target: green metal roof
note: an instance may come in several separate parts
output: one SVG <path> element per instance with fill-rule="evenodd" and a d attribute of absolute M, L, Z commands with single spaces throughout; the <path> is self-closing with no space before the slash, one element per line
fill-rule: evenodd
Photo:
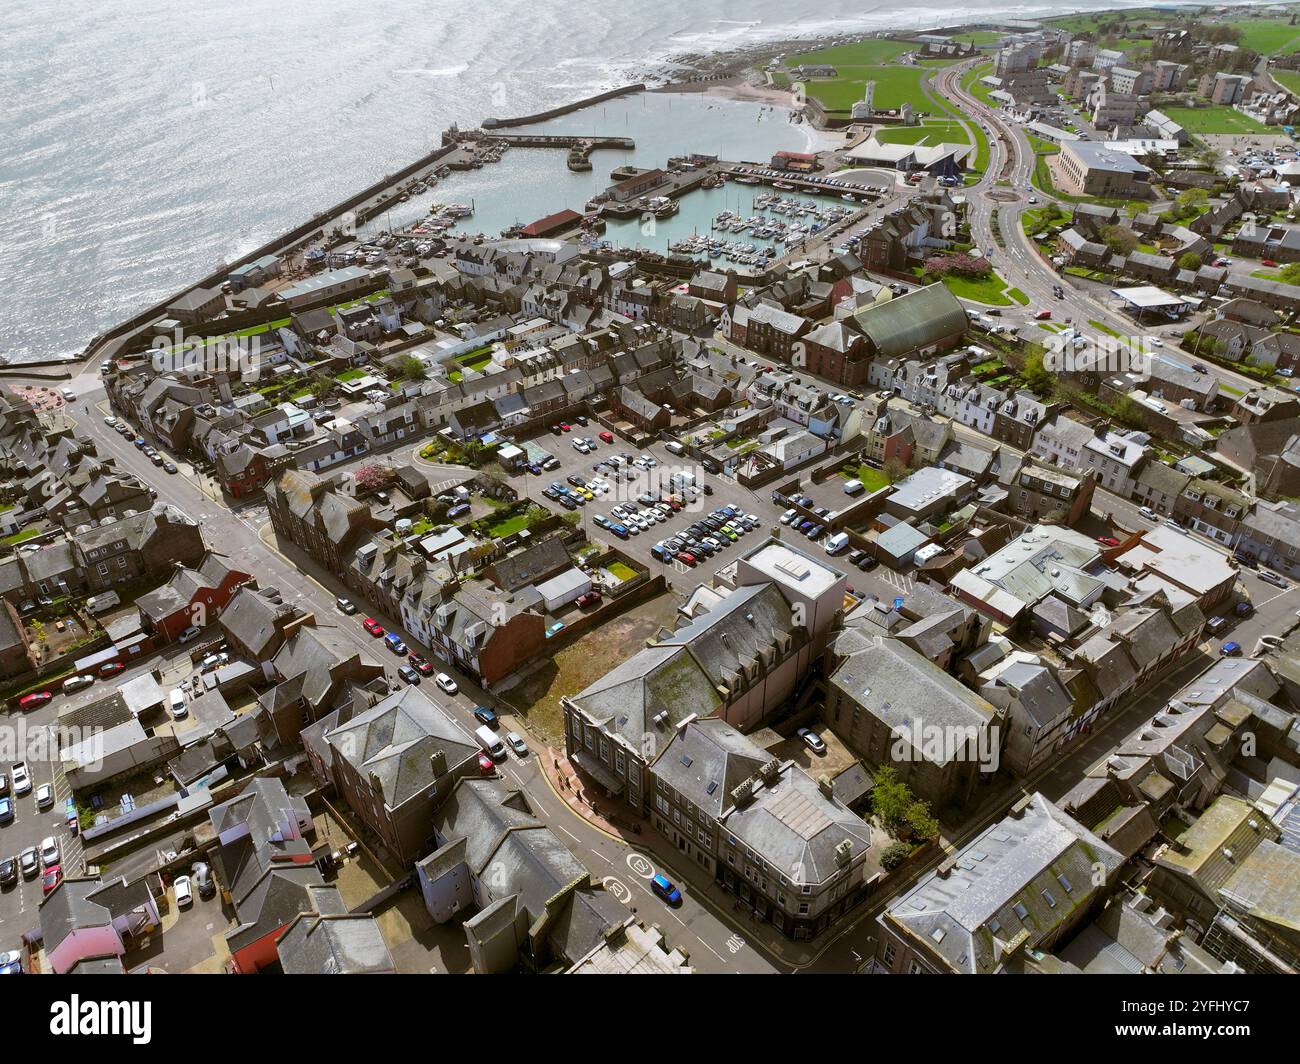
<path fill-rule="evenodd" d="M 966 315 L 961 303 L 943 283 L 935 283 L 926 287 L 864 309 L 855 316 L 859 326 L 880 354 L 885 357 L 900 357 L 953 335 L 964 332 L 967 326 Z"/>

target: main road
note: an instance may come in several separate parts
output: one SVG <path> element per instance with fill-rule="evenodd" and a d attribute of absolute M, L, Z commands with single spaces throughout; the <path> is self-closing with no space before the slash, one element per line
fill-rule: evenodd
<path fill-rule="evenodd" d="M 1061 203 L 1066 210 L 1070 207 L 1034 186 L 1035 153 L 1022 126 L 999 110 L 991 108 L 964 88 L 961 79 L 982 60 L 944 67 L 936 77 L 936 88 L 954 107 L 988 130 L 990 160 L 980 180 L 967 188 L 967 216 L 972 243 L 992 255 L 993 264 L 1009 285 L 1020 288 L 1029 298 L 1030 308 L 1051 310 L 1058 320 L 1069 317 L 1084 333 L 1097 332 L 1096 322 L 1120 337 L 1156 335 L 1157 328 L 1140 326 L 1113 307 L 1073 284 L 1044 259 L 1023 229 L 1022 219 L 1031 198 Z M 1197 360 L 1177 346 L 1175 338 L 1181 330 L 1166 332 L 1161 340 L 1164 346 L 1154 356 L 1189 371 Z M 1258 387 L 1260 382 L 1210 362 L 1208 371 L 1238 393 Z M 1055 298 L 1054 286 L 1061 285 L 1065 298 Z"/>

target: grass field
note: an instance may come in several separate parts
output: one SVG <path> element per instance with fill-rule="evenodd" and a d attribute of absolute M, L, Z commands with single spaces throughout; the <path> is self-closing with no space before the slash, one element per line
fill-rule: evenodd
<path fill-rule="evenodd" d="M 990 31 L 973 31 L 964 33 L 950 35 L 951 40 L 971 43 L 976 45 L 993 44 L 1003 39 L 1007 34 Z"/>
<path fill-rule="evenodd" d="M 1010 306 L 1013 302 L 1027 303 L 1027 298 L 1018 289 L 1008 289 L 1007 283 L 995 273 L 985 278 L 973 278 L 954 276 L 943 277 L 943 282 L 953 294 L 958 297 L 994 306 Z"/>
<path fill-rule="evenodd" d="M 1209 106 L 1196 108 L 1178 107 L 1165 107 L 1164 112 L 1176 122 L 1184 126 L 1189 132 L 1197 134 L 1251 134 L 1277 132 L 1257 121 L 1227 106 Z"/>
<path fill-rule="evenodd" d="M 1226 23 L 1242 31 L 1240 45 L 1264 55 L 1279 54 L 1289 54 L 1300 50 L 1300 26 L 1289 25 L 1285 19 L 1243 19 Z"/>
<path fill-rule="evenodd" d="M 935 106 L 922 89 L 921 81 L 936 68 L 932 66 L 897 66 L 888 64 L 900 54 L 913 50 L 916 46 L 904 42 L 885 40 L 871 40 L 790 56 L 784 62 L 789 69 L 804 64 L 829 64 L 836 68 L 838 77 L 808 80 L 804 83 L 808 95 L 817 99 L 827 111 L 848 112 L 861 98 L 867 81 L 876 82 L 874 104 L 880 110 L 896 109 L 906 102 L 918 111 L 929 111 Z"/>
<path fill-rule="evenodd" d="M 880 470 L 865 464 L 859 466 L 850 473 L 841 470 L 841 475 L 846 479 L 856 479 L 860 480 L 868 494 L 888 486 L 890 482 L 888 476 Z"/>
<path fill-rule="evenodd" d="M 886 128 L 880 130 L 877 135 L 880 141 L 888 143 L 924 144 L 935 145 L 942 142 L 961 143 L 970 143 L 962 125 L 956 121 L 939 120 L 927 122 L 922 126 L 908 127 Z"/>
<path fill-rule="evenodd" d="M 1298 96 L 1300 96 L 1300 71 L 1272 70 L 1271 72 L 1274 78 L 1283 86 Z"/>

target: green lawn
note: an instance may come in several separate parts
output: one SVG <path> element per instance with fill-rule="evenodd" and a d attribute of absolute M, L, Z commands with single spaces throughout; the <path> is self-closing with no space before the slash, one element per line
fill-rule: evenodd
<path fill-rule="evenodd" d="M 606 567 L 608 572 L 623 582 L 635 578 L 636 572 L 626 565 L 620 562 L 614 562 Z"/>
<path fill-rule="evenodd" d="M 880 470 L 868 465 L 863 464 L 850 471 L 841 471 L 841 475 L 846 479 L 858 479 L 863 484 L 867 494 L 888 486 L 890 482 L 888 477 Z"/>
<path fill-rule="evenodd" d="M 41 533 L 40 529 L 33 527 L 29 527 L 3 539 L 4 543 L 15 545 L 40 535 Z"/>
<path fill-rule="evenodd" d="M 359 369 L 351 369 L 339 374 L 334 379 L 340 383 L 347 383 L 361 378 L 366 375 L 364 370 Z"/>
<path fill-rule="evenodd" d="M 1300 50 L 1300 26 L 1289 25 L 1285 19 L 1277 18 L 1253 18 L 1230 21 L 1226 24 L 1243 31 L 1239 44 L 1263 55 L 1282 54 L 1289 54 Z"/>
<path fill-rule="evenodd" d="M 1251 276 L 1280 283 L 1296 285 L 1296 282 L 1287 280 L 1280 271 L 1267 269 L 1262 269 L 1257 271 L 1252 271 Z"/>
<path fill-rule="evenodd" d="M 523 530 L 529 524 L 526 512 L 520 512 L 497 523 L 489 526 L 489 535 L 495 539 L 500 539 Z"/>
<path fill-rule="evenodd" d="M 823 64 L 835 66 L 842 74 L 845 67 L 856 67 L 886 64 L 903 53 L 914 50 L 917 46 L 909 43 L 882 39 L 873 39 L 791 56 L 783 61 L 787 69 L 806 64 Z"/>
<path fill-rule="evenodd" d="M 958 121 L 942 120 L 929 121 L 921 126 L 885 128 L 878 131 L 877 138 L 881 142 L 936 145 L 943 142 L 958 143 L 970 143 L 964 128 Z"/>
<path fill-rule="evenodd" d="M 1000 33 L 993 31 L 973 31 L 950 35 L 950 39 L 955 41 L 971 43 L 976 45 L 993 44 L 1003 39 L 1007 34 Z"/>
<path fill-rule="evenodd" d="M 985 278 L 972 278 L 956 276 L 943 277 L 943 282 L 957 297 L 995 306 L 1010 306 L 1014 297 L 1016 302 L 1027 302 L 1027 298 L 1016 289 L 1009 290 L 1005 281 L 995 273 Z"/>
<path fill-rule="evenodd" d="M 1271 70 L 1272 76 L 1285 88 L 1298 97 L 1300 97 L 1300 71 Z"/>
<path fill-rule="evenodd" d="M 1211 134 L 1249 134 L 1275 132 L 1257 121 L 1227 106 L 1211 106 L 1191 108 L 1171 106 L 1164 108 L 1164 112 L 1173 120 L 1186 128 L 1190 133 Z"/>
<path fill-rule="evenodd" d="M 1104 334 L 1118 338 L 1121 334 L 1112 328 L 1097 320 L 1089 319 L 1088 324 Z"/>

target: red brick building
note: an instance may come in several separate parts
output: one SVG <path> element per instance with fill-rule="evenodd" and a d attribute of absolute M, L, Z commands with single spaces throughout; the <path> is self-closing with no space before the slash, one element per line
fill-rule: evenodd
<path fill-rule="evenodd" d="M 252 580 L 250 574 L 230 568 L 217 554 L 207 554 L 196 569 L 180 566 L 166 585 L 138 598 L 137 604 L 144 626 L 162 642 L 172 642 L 191 625 L 201 628 L 216 621 L 238 588 Z"/>

